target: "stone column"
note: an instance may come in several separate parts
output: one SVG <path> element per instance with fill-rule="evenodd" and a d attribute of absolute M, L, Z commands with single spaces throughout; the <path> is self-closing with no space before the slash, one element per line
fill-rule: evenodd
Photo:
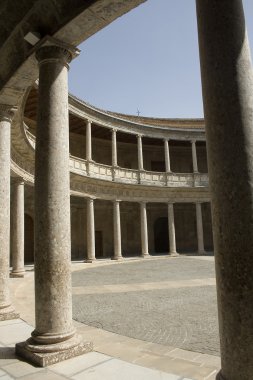
<path fill-rule="evenodd" d="M 194 140 L 191 141 L 192 147 L 192 153 L 193 167 L 193 171 L 194 173 L 198 173 L 198 167 L 197 156 L 196 145 L 196 141 Z"/>
<path fill-rule="evenodd" d="M 142 251 L 142 257 L 145 257 L 143 258 L 149 257 L 148 240 L 148 234 L 147 217 L 146 204 L 145 202 L 141 202 L 140 204 L 141 222 L 141 233 Z"/>
<path fill-rule="evenodd" d="M 170 250 L 169 255 L 173 256 L 177 256 L 176 245 L 175 229 L 174 216 L 174 207 L 173 203 L 168 203 L 168 222 L 169 236 L 169 240 Z"/>
<path fill-rule="evenodd" d="M 11 122 L 14 114 L 10 106 L 0 105 L 0 321 L 18 318 L 19 317 L 17 313 L 15 313 L 14 308 L 11 303 L 9 291 L 9 265 L 10 249 L 9 245 L 10 231 L 10 138 Z"/>
<path fill-rule="evenodd" d="M 88 198 L 87 201 L 87 259 L 86 261 L 91 263 L 96 260 L 95 253 L 95 232 L 94 213 L 94 201 L 92 198 Z"/>
<path fill-rule="evenodd" d="M 17 354 L 23 356 L 41 366 L 45 366 L 80 354 L 91 348 L 88 343 L 86 348 L 75 333 L 72 321 L 71 253 L 70 234 L 70 193 L 69 170 L 69 131 L 68 108 L 68 64 L 75 52 L 74 48 L 67 49 L 65 44 L 61 46 L 54 44 L 54 39 L 48 38 L 48 46 L 41 46 L 36 53 L 36 57 L 39 63 L 39 94 L 37 124 L 35 162 L 35 319 L 35 329 L 32 333 L 32 337 L 25 342 L 16 345 Z"/>
<path fill-rule="evenodd" d="M 113 167 L 118 166 L 117 157 L 117 134 L 116 136 L 117 130 L 115 129 L 113 129 L 111 130 L 112 134 L 112 165 Z"/>
<path fill-rule="evenodd" d="M 140 135 L 137 136 L 138 146 L 138 168 L 141 172 L 144 169 L 143 164 L 143 157 L 142 140 L 142 136 Z"/>
<path fill-rule="evenodd" d="M 227 0 L 219 1 L 197 0 L 197 12 L 200 54 L 202 82 L 207 142 L 208 162 L 212 207 L 219 317 L 220 327 L 221 355 L 222 369 L 217 379 L 234 380 L 247 380 L 252 378 L 253 370 L 253 278 L 252 274 L 253 262 L 253 186 L 253 130 L 252 126 L 253 114 L 253 73 L 242 2 L 241 0 Z"/>
<path fill-rule="evenodd" d="M 203 254 L 205 253 L 204 246 L 203 226 L 202 213 L 201 202 L 197 202 L 196 205 L 196 212 L 197 230 L 197 234 L 198 248 L 198 252 L 199 254 Z"/>
<path fill-rule="evenodd" d="M 121 230 L 120 211 L 120 202 L 119 200 L 115 200 L 113 203 L 113 213 L 114 233 L 114 255 L 113 259 L 116 260 L 121 260 L 122 258 L 121 239 Z"/>
<path fill-rule="evenodd" d="M 166 173 L 171 172 L 170 161 L 169 143 L 169 140 L 167 139 L 164 140 L 165 157 L 165 163 Z"/>
<path fill-rule="evenodd" d="M 22 178 L 18 178 L 13 181 L 12 209 L 12 268 L 11 277 L 24 277 L 25 272 L 24 265 L 24 182 Z"/>
<path fill-rule="evenodd" d="M 87 161 L 91 161 L 92 159 L 92 144 L 91 127 L 91 121 L 87 120 L 86 127 L 86 159 Z"/>

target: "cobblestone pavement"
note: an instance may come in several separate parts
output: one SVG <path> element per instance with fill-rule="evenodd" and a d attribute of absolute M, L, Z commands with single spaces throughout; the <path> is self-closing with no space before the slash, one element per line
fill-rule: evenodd
<path fill-rule="evenodd" d="M 81 322 L 123 335 L 164 345 L 177 347 L 192 351 L 215 355 L 219 355 L 219 344 L 216 299 L 214 280 L 214 265 L 213 258 L 203 258 L 179 257 L 177 258 L 158 258 L 154 260 L 135 261 L 95 267 L 73 273 L 73 309 L 74 319 Z M 96 291 L 91 294 L 85 294 L 85 289 L 91 290 L 93 286 Z M 83 287 L 84 293 L 75 294 L 75 289 Z M 108 293 L 108 285 L 111 285 L 111 291 Z M 107 285 L 107 291 L 102 287 Z M 136 283 L 136 291 L 133 289 Z"/>

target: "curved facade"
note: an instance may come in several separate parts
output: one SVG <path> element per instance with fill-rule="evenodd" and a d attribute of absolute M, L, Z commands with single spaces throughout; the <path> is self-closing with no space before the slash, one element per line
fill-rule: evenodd
<path fill-rule="evenodd" d="M 200 119 L 164 119 L 139 117 L 103 111 L 81 101 L 69 94 L 69 124 L 71 211 L 71 252 L 72 260 L 85 260 L 92 261 L 96 258 L 115 258 L 127 256 L 144 256 L 161 254 L 192 253 L 202 254 L 213 250 L 210 199 L 208 185 L 207 162 L 204 126 L 204 121 Z M 27 184 L 25 188 L 25 262 L 31 262 L 33 256 L 31 238 L 32 221 L 34 212 L 33 192 L 38 90 L 36 85 L 28 90 L 23 100 L 23 105 L 16 120 L 12 135 L 12 170 L 14 175 L 21 176 Z"/>

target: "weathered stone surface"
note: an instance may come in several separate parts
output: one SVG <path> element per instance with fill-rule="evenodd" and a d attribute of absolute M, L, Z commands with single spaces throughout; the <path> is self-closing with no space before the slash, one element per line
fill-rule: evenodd
<path fill-rule="evenodd" d="M 10 274 L 11 277 L 24 277 L 25 272 L 24 263 L 24 183 L 23 179 L 16 179 L 13 182 L 12 210 L 12 270 Z"/>
<path fill-rule="evenodd" d="M 10 106 L 0 105 L 0 320 L 13 319 L 18 317 L 14 310 L 13 306 L 11 304 L 8 281 L 9 277 L 9 261 L 10 251 L 9 247 L 10 231 L 10 135 L 11 123 L 13 116 L 13 112 Z"/>
<path fill-rule="evenodd" d="M 71 346 L 66 349 L 58 350 L 59 346 L 57 345 L 56 351 L 52 352 L 34 352 L 29 349 L 29 344 L 26 342 L 16 344 L 16 354 L 22 357 L 32 363 L 42 367 L 46 367 L 53 364 L 69 359 L 73 357 L 81 355 L 92 351 L 93 347 L 92 343 L 88 342 L 80 342 L 80 336 L 79 339 L 79 344 Z"/>
<path fill-rule="evenodd" d="M 207 144 L 210 184 L 212 200 L 212 209 L 216 263 L 217 284 L 221 347 L 222 376 L 227 380 L 248 380 L 252 378 L 253 370 L 253 318 L 252 314 L 253 296 L 253 278 L 252 274 L 253 258 L 252 252 L 253 242 L 253 187 L 253 75 L 251 59 L 246 30 L 242 1 L 238 0 L 211 1 L 205 0 L 197 0 L 197 10 L 203 91 L 207 138 Z"/>

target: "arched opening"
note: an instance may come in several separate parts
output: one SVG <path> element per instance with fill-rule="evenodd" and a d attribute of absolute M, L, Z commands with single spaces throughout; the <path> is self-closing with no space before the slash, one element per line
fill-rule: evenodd
<path fill-rule="evenodd" d="M 176 237 L 176 241 L 177 251 L 183 253 L 190 253 L 197 252 L 197 238 L 196 215 L 196 208 L 195 204 L 187 203 L 177 203 L 174 205 L 175 225 Z"/>
<path fill-rule="evenodd" d="M 169 249 L 169 245 L 168 226 L 168 218 L 166 217 L 160 217 L 155 221 L 154 226 L 154 237 L 155 253 L 168 253 Z"/>
<path fill-rule="evenodd" d="M 34 261 L 34 224 L 33 220 L 31 216 L 27 214 L 25 214 L 25 232 L 24 251 L 24 259 L 26 264 L 35 262 Z"/>

